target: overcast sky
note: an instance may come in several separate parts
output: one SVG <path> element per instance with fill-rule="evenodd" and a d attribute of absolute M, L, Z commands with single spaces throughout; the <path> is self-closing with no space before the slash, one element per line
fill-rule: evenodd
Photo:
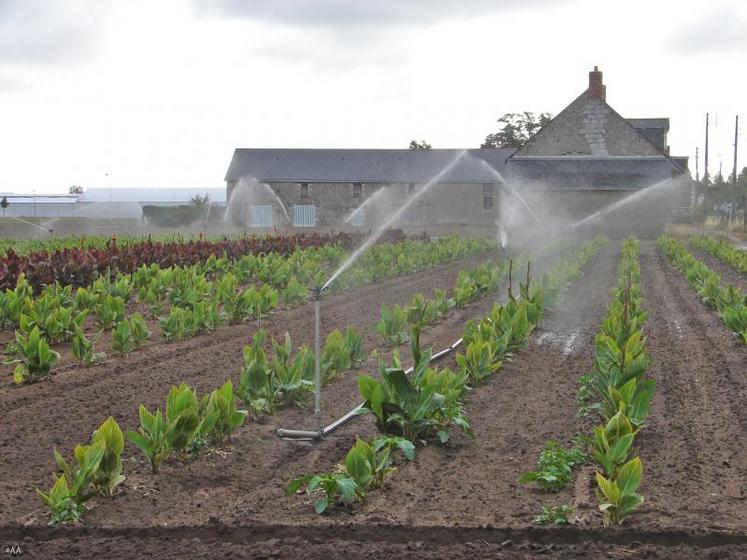
<path fill-rule="evenodd" d="M 219 187 L 235 147 L 406 148 L 411 139 L 426 139 L 436 148 L 477 147 L 488 133 L 496 131 L 496 118 L 509 111 L 559 112 L 587 87 L 588 71 L 596 64 L 604 73 L 608 103 L 625 117 L 671 117 L 670 144 L 674 155 L 690 155 L 693 174 L 695 147 L 703 145 L 705 112 L 712 112 L 712 170 L 723 160 L 725 176 L 731 170 L 734 115 L 747 113 L 747 3 L 743 0 L 677 1 L 507 0 L 0 0 L 0 191 L 66 192 L 70 185 L 128 187 Z"/>

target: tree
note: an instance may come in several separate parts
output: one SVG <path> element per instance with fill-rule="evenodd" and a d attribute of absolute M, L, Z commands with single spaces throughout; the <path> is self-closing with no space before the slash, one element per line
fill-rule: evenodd
<path fill-rule="evenodd" d="M 69 194 L 82 194 L 83 190 L 82 186 L 76 185 L 71 185 L 69 188 Z"/>
<path fill-rule="evenodd" d="M 496 121 L 502 125 L 498 132 L 487 135 L 484 141 L 480 148 L 499 148 L 503 147 L 518 148 L 522 147 L 532 136 L 552 120 L 552 115 L 549 113 L 542 113 L 536 116 L 531 112 L 526 112 L 520 113 L 506 113 Z"/>
<path fill-rule="evenodd" d="M 419 142 L 415 140 L 411 140 L 409 145 L 409 149 L 414 150 L 428 150 L 432 149 L 432 145 L 424 140 L 422 140 Z"/>
<path fill-rule="evenodd" d="M 198 194 L 191 197 L 190 201 L 190 205 L 195 208 L 204 209 L 208 205 L 209 201 L 209 196 L 210 195 L 206 194 L 202 196 Z"/>

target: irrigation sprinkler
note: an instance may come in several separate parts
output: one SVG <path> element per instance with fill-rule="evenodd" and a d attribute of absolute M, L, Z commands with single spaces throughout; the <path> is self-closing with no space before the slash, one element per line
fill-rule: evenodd
<path fill-rule="evenodd" d="M 342 416 L 325 427 L 320 426 L 315 430 L 296 430 L 279 428 L 276 432 L 277 436 L 284 439 L 297 440 L 318 441 L 331 434 L 354 418 L 361 415 L 365 403 L 361 403 Z M 431 363 L 440 359 L 454 352 L 463 342 L 463 338 L 459 338 L 453 344 L 431 356 Z M 414 370 L 413 366 L 404 371 L 406 375 L 410 375 Z"/>
<path fill-rule="evenodd" d="M 315 360 L 314 369 L 314 430 L 277 429 L 277 435 L 282 438 L 305 440 L 317 440 L 323 438 L 323 432 L 321 406 L 321 348 L 320 325 L 320 305 L 321 295 L 328 285 L 323 286 L 315 285 L 310 289 L 314 302 L 314 356 Z"/>
<path fill-rule="evenodd" d="M 314 336 L 315 358 L 314 380 L 315 388 L 315 403 L 314 416 L 316 429 L 321 430 L 321 389 L 320 366 L 321 357 L 320 338 L 320 303 L 322 288 L 316 285 L 312 290 L 314 301 Z"/>

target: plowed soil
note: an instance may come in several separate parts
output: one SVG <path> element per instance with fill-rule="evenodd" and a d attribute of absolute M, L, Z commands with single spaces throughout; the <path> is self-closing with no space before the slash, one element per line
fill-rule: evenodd
<path fill-rule="evenodd" d="M 33 488 L 49 486 L 53 445 L 67 453 L 111 413 L 123 426 L 134 427 L 140 401 L 151 407 L 161 405 L 170 384 L 186 381 L 203 393 L 232 376 L 235 380 L 241 365 L 241 348 L 257 326 L 243 325 L 173 345 L 155 345 L 129 357 L 84 370 L 68 370 L 37 386 L 0 389 L 0 467 L 1 471 L 0 546 L 20 545 L 25 556 L 43 558 L 168 558 L 385 558 L 747 558 L 747 370 L 747 350 L 700 301 L 653 243 L 641 246 L 643 302 L 649 311 L 648 344 L 657 391 L 648 424 L 637 441 L 644 466 L 643 507 L 620 528 L 603 528 L 592 492 L 592 468 L 581 469 L 575 484 L 555 496 L 519 485 L 518 477 L 532 467 L 548 438 L 567 444 L 576 433 L 589 433 L 594 420 L 576 417 L 576 380 L 592 368 L 594 340 L 614 283 L 619 251 L 615 243 L 598 255 L 556 309 L 549 311 L 527 345 L 488 382 L 475 388 L 465 407 L 475 429 L 475 440 L 458 435 L 448 445 L 419 448 L 415 462 L 404 464 L 362 504 L 317 516 L 307 495 L 283 496 L 285 484 L 299 474 L 330 469 L 344 457 L 356 435 L 374 435 L 371 418 L 358 418 L 316 445 L 279 441 L 274 433 L 276 427 L 311 428 L 310 410 L 286 409 L 260 423 L 248 422 L 229 444 L 189 462 L 168 461 L 154 478 L 135 449 L 127 445 L 123 490 L 111 500 L 95 498 L 82 526 L 50 528 Z M 366 349 L 381 346 L 372 329 L 381 303 L 405 303 L 416 293 L 451 287 L 459 267 L 454 265 L 332 297 L 323 302 L 323 332 L 352 325 L 366 333 Z M 468 318 L 483 316 L 492 302 L 487 298 L 458 311 L 426 333 L 424 342 L 439 350 L 458 339 Z M 311 342 L 312 309 L 308 306 L 276 314 L 262 325 L 277 337 L 289 329 L 295 345 Z M 359 402 L 353 371 L 324 388 L 325 421 L 336 418 Z M 574 504 L 577 512 L 570 528 L 538 529 L 531 524 L 541 505 Z M 453 355 L 438 365 L 455 367 Z M 362 369 L 373 370 L 373 359 Z"/>

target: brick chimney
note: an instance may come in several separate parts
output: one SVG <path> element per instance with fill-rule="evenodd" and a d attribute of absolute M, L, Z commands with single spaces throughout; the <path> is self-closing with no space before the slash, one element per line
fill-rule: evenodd
<path fill-rule="evenodd" d="M 606 101 L 606 87 L 603 83 L 602 78 L 602 72 L 598 70 L 598 66 L 595 66 L 593 71 L 589 72 L 589 85 L 588 90 L 589 98 L 593 99 L 597 99 L 602 101 Z"/>

